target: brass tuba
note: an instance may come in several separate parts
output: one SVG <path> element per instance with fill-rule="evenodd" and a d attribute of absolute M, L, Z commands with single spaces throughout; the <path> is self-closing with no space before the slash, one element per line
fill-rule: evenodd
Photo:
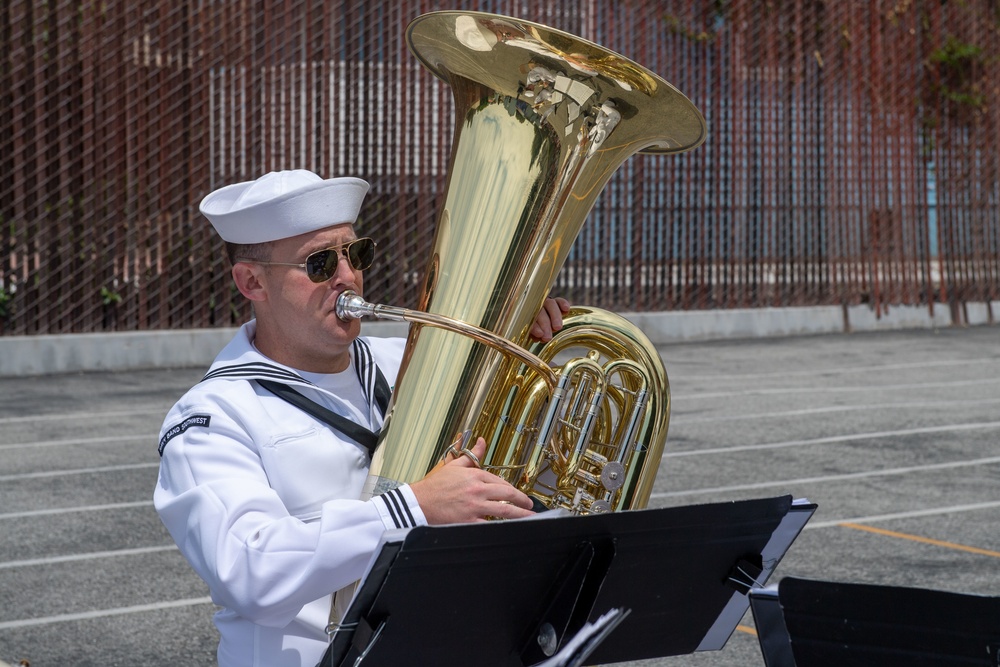
<path fill-rule="evenodd" d="M 454 443 L 473 434 L 487 438 L 488 448 L 483 467 L 497 473 L 545 505 L 583 514 L 645 507 L 662 454 L 670 412 L 669 385 L 659 354 L 641 331 L 619 315 L 591 308 L 573 308 L 557 336 L 547 345 L 529 343 L 529 330 L 592 206 L 613 172 L 633 153 L 679 153 L 702 144 L 707 128 L 699 110 L 669 83 L 632 61 L 580 38 L 528 21 L 483 13 L 454 11 L 424 14 L 407 28 L 409 50 L 433 73 L 452 87 L 456 106 L 456 122 L 447 188 L 418 310 L 371 304 L 351 292 L 340 296 L 337 313 L 344 318 L 370 316 L 411 322 L 402 365 L 363 498 L 421 479 Z"/>

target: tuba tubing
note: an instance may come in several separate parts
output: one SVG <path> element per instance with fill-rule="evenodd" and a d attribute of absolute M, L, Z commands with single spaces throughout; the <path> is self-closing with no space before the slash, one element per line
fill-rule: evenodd
<path fill-rule="evenodd" d="M 369 303 L 351 289 L 338 296 L 335 309 L 337 315 L 343 322 L 368 316 L 391 321 L 414 323 L 438 327 L 464 335 L 520 360 L 537 372 L 554 388 L 556 381 L 556 375 L 544 361 L 530 352 L 506 339 L 499 336 L 490 331 L 453 318 L 395 306 Z"/>
<path fill-rule="evenodd" d="M 455 103 L 455 126 L 444 199 L 416 311 L 344 299 L 343 316 L 398 318 L 411 323 L 396 386 L 362 495 L 366 499 L 423 477 L 460 435 L 470 432 L 488 439 L 485 464 L 549 506 L 584 513 L 644 507 L 662 452 L 669 412 L 669 390 L 660 357 L 641 331 L 616 315 L 595 309 L 573 309 L 555 339 L 542 348 L 531 343 L 528 333 L 598 195 L 621 164 L 635 153 L 671 154 L 691 150 L 705 141 L 706 123 L 697 108 L 668 82 L 632 61 L 581 38 L 528 21 L 478 12 L 448 11 L 421 15 L 407 27 L 407 45 L 419 61 L 451 88 Z M 580 362 L 554 362 L 555 355 L 571 355 L 581 348 Z"/>

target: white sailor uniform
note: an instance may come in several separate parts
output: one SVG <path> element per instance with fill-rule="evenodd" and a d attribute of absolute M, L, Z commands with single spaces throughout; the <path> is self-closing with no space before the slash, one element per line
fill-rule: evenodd
<path fill-rule="evenodd" d="M 160 434 L 161 467 L 154 495 L 154 507 L 187 560 L 208 585 L 214 602 L 221 607 L 214 618 L 221 635 L 218 657 L 220 666 L 317 665 L 328 646 L 326 631 L 332 594 L 360 578 L 385 529 L 426 525 L 426 520 L 408 484 L 368 501 L 358 500 L 369 468 L 367 449 L 260 386 L 254 379 L 282 381 L 323 406 L 377 432 L 383 422 L 373 398 L 376 365 L 391 386 L 394 382 L 406 340 L 360 338 L 353 344 L 351 369 L 361 382 L 349 382 L 364 394 L 346 401 L 306 379 L 311 376 L 273 362 L 253 348 L 255 322 L 246 323 L 216 359 L 204 380 L 187 392 L 168 413 Z"/>

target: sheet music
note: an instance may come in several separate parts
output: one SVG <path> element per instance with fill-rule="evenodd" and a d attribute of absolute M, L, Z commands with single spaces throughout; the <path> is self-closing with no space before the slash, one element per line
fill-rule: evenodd
<path fill-rule="evenodd" d="M 551 657 L 532 667 L 579 667 L 609 633 L 629 614 L 629 610 L 623 610 L 619 608 L 612 608 L 593 623 L 586 623 L 577 634 L 568 641 L 564 643 L 564 647 Z"/>

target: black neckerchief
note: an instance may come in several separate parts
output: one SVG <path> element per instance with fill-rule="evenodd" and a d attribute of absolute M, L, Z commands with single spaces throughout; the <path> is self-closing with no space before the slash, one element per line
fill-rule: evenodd
<path fill-rule="evenodd" d="M 378 443 L 378 432 L 374 432 L 336 413 L 308 398 L 289 385 L 269 379 L 263 379 L 258 376 L 254 380 L 261 386 L 291 404 L 299 408 L 365 447 L 372 456 Z M 361 339 L 355 339 L 352 347 L 357 375 L 365 396 L 371 406 L 373 402 L 379 409 L 384 420 L 391 394 L 391 390 L 381 371 L 375 363 L 369 345 Z M 298 381 L 303 379 L 299 376 L 292 374 Z"/>
<path fill-rule="evenodd" d="M 368 450 L 370 456 L 373 455 L 378 442 L 378 434 L 336 413 L 308 398 L 290 386 L 282 383 L 258 378 L 255 382 L 272 393 L 304 411 L 360 444 Z M 374 396 L 383 418 L 389 403 L 390 392 L 388 384 L 377 365 Z"/>

